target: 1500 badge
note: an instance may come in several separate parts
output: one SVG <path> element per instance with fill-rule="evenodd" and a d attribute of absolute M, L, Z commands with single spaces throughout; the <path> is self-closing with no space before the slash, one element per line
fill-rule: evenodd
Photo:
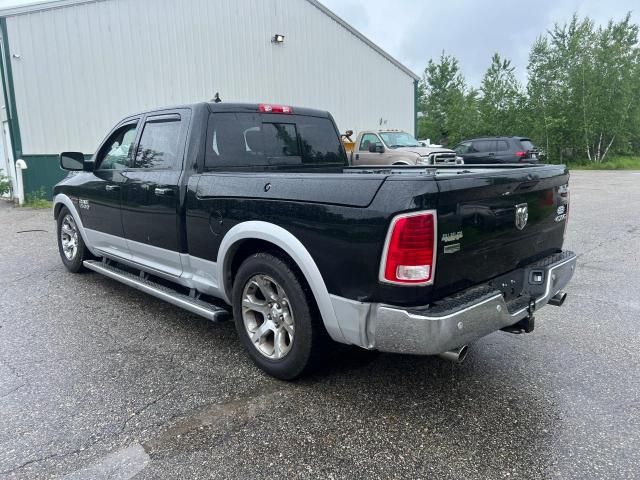
<path fill-rule="evenodd" d="M 79 208 L 82 209 L 90 209 L 90 205 L 88 200 L 79 199 Z"/>

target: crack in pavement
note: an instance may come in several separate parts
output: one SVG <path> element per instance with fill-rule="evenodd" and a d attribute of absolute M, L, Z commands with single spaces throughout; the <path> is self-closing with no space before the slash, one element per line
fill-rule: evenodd
<path fill-rule="evenodd" d="M 18 390 L 23 387 L 27 385 L 27 383 L 24 383 L 16 387 L 1 395 L 0 394 L 0 399 L 4 398 L 10 395 Z"/>
<path fill-rule="evenodd" d="M 142 414 L 148 409 L 177 390 L 179 384 L 177 382 L 173 387 L 157 397 L 146 404 L 141 408 L 135 411 L 125 420 L 118 433 L 122 433 L 126 428 L 128 424 L 133 418 Z M 185 379 L 182 377 L 178 380 L 182 381 Z"/>
<path fill-rule="evenodd" d="M 174 385 L 173 387 L 149 402 L 129 416 L 123 423 L 120 428 L 116 431 L 97 438 L 89 443 L 67 452 L 60 452 L 51 454 L 38 458 L 29 460 L 8 470 L 0 471 L 0 475 L 8 475 L 31 465 L 39 463 L 55 458 L 62 458 L 77 454 L 87 450 L 99 443 L 116 437 L 124 432 L 130 420 L 139 415 L 155 404 L 175 391 L 178 387 L 178 385 Z"/>

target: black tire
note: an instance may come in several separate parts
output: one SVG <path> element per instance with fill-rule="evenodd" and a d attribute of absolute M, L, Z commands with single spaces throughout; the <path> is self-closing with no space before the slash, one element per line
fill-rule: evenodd
<path fill-rule="evenodd" d="M 85 244 L 79 231 L 75 220 L 67 207 L 62 207 L 57 218 L 57 238 L 59 253 L 63 264 L 71 273 L 78 273 L 86 270 L 82 262 L 90 258 L 90 253 Z M 63 247 L 62 232 L 63 225 L 68 217 L 71 219 L 76 228 L 76 237 L 73 237 L 77 243 L 75 252 L 71 258 L 68 258 Z"/>
<path fill-rule="evenodd" d="M 306 283 L 298 277 L 302 275 L 284 259 L 269 253 L 256 253 L 245 260 L 239 268 L 234 281 L 232 296 L 234 321 L 239 338 L 245 349 L 255 364 L 267 373 L 282 380 L 292 380 L 315 369 L 320 363 L 326 351 L 329 338 L 321 319 L 311 292 Z M 267 357 L 251 339 L 249 330 L 245 325 L 242 302 L 245 291 L 256 277 L 267 276 L 277 283 L 276 287 L 282 287 L 293 320 L 294 334 L 287 353 L 281 358 L 275 359 Z M 267 321 L 261 314 L 262 322 Z"/>

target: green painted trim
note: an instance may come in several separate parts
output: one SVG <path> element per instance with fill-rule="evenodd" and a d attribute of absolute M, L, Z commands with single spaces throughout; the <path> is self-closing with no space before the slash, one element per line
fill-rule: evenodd
<path fill-rule="evenodd" d="M 414 136 L 417 140 L 418 132 L 418 105 L 419 101 L 418 96 L 418 80 L 414 80 L 414 132 Z"/>
<path fill-rule="evenodd" d="M 42 155 L 23 155 L 21 158 L 27 163 L 27 169 L 23 170 L 23 179 L 25 194 L 27 196 L 41 190 L 44 190 L 44 199 L 52 200 L 53 186 L 67 176 L 68 172 L 61 169 L 59 162 L 59 155 L 49 154 Z"/>
<path fill-rule="evenodd" d="M 0 17 L 0 38 L 2 50 L 2 58 L 0 62 L 0 71 L 2 78 L 3 90 L 6 110 L 9 127 L 9 131 L 12 147 L 14 157 L 14 161 L 22 157 L 22 145 L 17 110 L 11 62 L 10 46 L 8 36 L 6 18 Z"/>

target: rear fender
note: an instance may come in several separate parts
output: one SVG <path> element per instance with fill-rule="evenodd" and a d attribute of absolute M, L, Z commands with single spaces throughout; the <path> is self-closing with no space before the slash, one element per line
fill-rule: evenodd
<path fill-rule="evenodd" d="M 334 340 L 343 343 L 348 343 L 341 329 L 327 288 L 318 267 L 310 254 L 304 246 L 293 234 L 281 227 L 271 223 L 260 221 L 247 221 L 234 226 L 225 236 L 220 246 L 217 265 L 218 270 L 217 275 L 222 284 L 221 293 L 225 295 L 225 300 L 230 304 L 231 285 L 225 273 L 230 266 L 235 249 L 234 245 L 243 240 L 254 239 L 266 241 L 278 247 L 287 253 L 293 260 L 304 276 L 311 289 L 321 314 L 326 330 Z"/>

